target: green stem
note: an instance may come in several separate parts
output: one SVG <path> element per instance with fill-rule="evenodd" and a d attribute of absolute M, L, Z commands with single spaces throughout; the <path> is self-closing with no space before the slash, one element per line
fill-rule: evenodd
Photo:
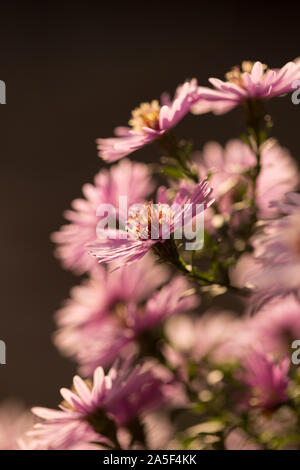
<path fill-rule="evenodd" d="M 257 182 L 261 169 L 261 146 L 267 139 L 268 122 L 270 124 L 270 119 L 266 112 L 263 101 L 250 99 L 244 103 L 244 114 L 249 134 L 247 141 L 250 148 L 256 155 L 256 163 L 250 173 L 252 188 L 251 215 L 251 225 L 254 227 L 257 221 L 257 206 L 256 202 L 257 194 Z"/>
<path fill-rule="evenodd" d="M 221 287 L 225 287 L 227 290 L 239 295 L 244 296 L 248 295 L 248 290 L 235 287 L 231 285 L 228 278 L 223 282 L 210 275 L 206 275 L 195 270 L 194 268 L 190 269 L 178 252 L 177 247 L 174 240 L 170 239 L 165 241 L 164 243 L 158 243 L 152 248 L 155 252 L 160 258 L 162 260 L 170 263 L 178 269 L 182 273 L 191 280 L 200 282 L 200 287 L 216 285 Z"/>
<path fill-rule="evenodd" d="M 165 156 L 176 159 L 180 169 L 185 176 L 190 179 L 197 183 L 199 182 L 197 174 L 193 173 L 187 165 L 187 161 L 186 157 L 180 148 L 180 144 L 178 140 L 174 134 L 170 131 L 164 133 L 158 141 L 159 148 Z"/>

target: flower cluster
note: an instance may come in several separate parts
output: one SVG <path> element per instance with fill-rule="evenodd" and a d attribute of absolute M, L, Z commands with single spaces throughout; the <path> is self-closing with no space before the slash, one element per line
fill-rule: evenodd
<path fill-rule="evenodd" d="M 246 61 L 226 74 L 226 81 L 210 78 L 213 88 L 200 87 L 194 78 L 177 87 L 173 100 L 166 94 L 133 110 L 129 126 L 116 128 L 114 137 L 97 139 L 99 156 L 113 166 L 99 171 L 92 184 L 83 185 L 83 197 L 72 202 L 72 208 L 65 212 L 66 224 L 51 236 L 64 268 L 84 277 L 55 315 L 56 329 L 52 339 L 59 351 L 76 363 L 78 370 L 71 389 L 61 388 L 62 401 L 57 410 L 34 406 L 31 413 L 3 404 L 0 410 L 0 429 L 5 429 L 5 436 L 0 443 L 1 448 L 45 450 L 88 449 L 300 449 L 300 302 L 300 175 L 296 161 L 271 134 L 272 122 L 266 108 L 269 99 L 290 93 L 300 76 L 299 61 L 290 62 L 280 69 L 270 69 L 264 63 Z M 202 150 L 192 150 L 190 143 L 175 136 L 173 128 L 189 112 L 223 114 L 240 105 L 245 119 L 245 132 L 222 147 L 218 142 L 208 142 Z M 159 164 L 150 166 L 122 158 L 155 141 L 162 154 Z M 104 212 L 112 207 L 115 211 L 113 220 Z"/>

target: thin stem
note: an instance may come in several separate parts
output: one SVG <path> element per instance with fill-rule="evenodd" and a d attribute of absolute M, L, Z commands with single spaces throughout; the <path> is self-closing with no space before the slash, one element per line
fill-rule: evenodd
<path fill-rule="evenodd" d="M 193 173 L 187 165 L 187 161 L 186 157 L 180 148 L 180 145 L 175 135 L 170 131 L 169 131 L 162 135 L 160 139 L 157 141 L 160 149 L 165 156 L 172 158 L 176 160 L 179 166 L 179 168 L 186 177 L 192 180 L 196 183 L 199 182 L 197 174 Z"/>
<path fill-rule="evenodd" d="M 247 142 L 251 150 L 255 153 L 256 159 L 256 163 L 250 174 L 252 189 L 251 214 L 251 221 L 253 228 L 257 221 L 257 205 L 256 201 L 257 195 L 257 182 L 261 169 L 261 146 L 267 139 L 267 131 L 271 121 L 269 116 L 267 114 L 262 100 L 253 100 L 249 99 L 244 104 L 244 111 L 245 119 L 248 129 L 249 135 L 247 139 Z"/>
<path fill-rule="evenodd" d="M 154 245 L 153 249 L 160 258 L 162 260 L 170 263 L 178 269 L 182 273 L 191 280 L 199 282 L 201 287 L 216 285 L 220 287 L 225 287 L 229 291 L 242 296 L 247 296 L 249 291 L 246 289 L 242 289 L 231 285 L 228 277 L 225 281 L 221 281 L 212 276 L 203 274 L 199 272 L 194 268 L 190 268 L 185 262 L 178 252 L 178 250 L 174 240 L 170 239 L 165 241 L 164 243 L 158 243 Z"/>

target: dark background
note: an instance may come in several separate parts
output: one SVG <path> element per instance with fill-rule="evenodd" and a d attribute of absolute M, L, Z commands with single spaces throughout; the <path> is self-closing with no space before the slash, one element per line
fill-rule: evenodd
<path fill-rule="evenodd" d="M 82 184 L 91 180 L 102 164 L 96 153 L 94 138 L 111 136 L 114 126 L 127 123 L 131 109 L 143 101 L 159 97 L 163 90 L 174 91 L 175 87 L 186 78 L 196 77 L 204 86 L 209 76 L 223 77 L 230 67 L 246 59 L 263 61 L 273 67 L 278 67 L 299 55 L 299 19 L 295 5 L 291 6 L 287 2 L 256 4 L 252 2 L 162 3 L 140 1 L 127 3 L 73 2 L 48 3 L 42 2 L 1 3 L 0 54 L 0 78 L 7 84 L 7 104 L 0 107 L 1 203 L 1 281 L 0 338 L 7 343 L 7 365 L 0 367 L 0 399 L 10 396 L 22 398 L 28 404 L 57 405 L 59 387 L 69 385 L 75 368 L 69 361 L 59 356 L 51 342 L 50 334 L 54 329 L 52 315 L 77 279 L 63 271 L 53 256 L 53 248 L 48 235 L 62 224 L 62 211 L 68 208 L 71 200 L 80 195 Z M 210 115 L 196 117 L 188 116 L 178 127 L 180 134 L 194 139 L 198 147 L 207 140 L 217 139 L 224 143 L 230 137 L 238 135 L 243 128 L 238 109 L 219 118 Z M 295 156 L 300 155 L 299 132 L 300 107 L 292 105 L 290 98 L 273 101 L 271 105 L 277 134 L 282 144 L 289 146 Z M 150 160 L 155 158 L 155 149 L 149 147 L 135 154 L 133 158 Z"/>

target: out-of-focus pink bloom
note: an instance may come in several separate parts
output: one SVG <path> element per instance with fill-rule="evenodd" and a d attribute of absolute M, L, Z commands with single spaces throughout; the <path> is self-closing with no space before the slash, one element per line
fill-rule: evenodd
<path fill-rule="evenodd" d="M 293 341 L 300 338 L 300 301 L 291 295 L 282 299 L 275 299 L 269 302 L 257 313 L 255 315 L 252 320 L 256 329 L 257 343 L 267 351 L 274 354 L 278 354 L 281 356 L 285 356 L 291 352 L 291 345 Z"/>
<path fill-rule="evenodd" d="M 258 450 L 262 449 L 262 445 L 258 444 L 255 440 L 246 434 L 243 430 L 239 428 L 235 428 L 230 432 L 229 433 L 225 441 L 225 444 L 226 450 Z"/>
<path fill-rule="evenodd" d="M 214 190 L 215 203 L 219 213 L 216 217 L 212 208 L 206 212 L 206 228 L 217 226 L 220 222 L 220 213 L 224 221 L 230 221 L 231 226 L 240 224 L 242 217 L 247 217 L 246 209 L 252 196 L 252 188 L 248 177 L 246 173 L 256 165 L 256 158 L 249 146 L 240 140 L 234 139 L 228 142 L 224 148 L 216 142 L 211 142 L 205 145 L 203 152 L 194 154 L 194 160 L 199 170 L 200 179 L 205 175 L 210 175 L 209 181 Z M 262 148 L 261 155 L 261 171 L 257 180 L 256 202 L 259 218 L 269 218 L 279 213 L 275 206 L 270 207 L 270 201 L 281 201 L 286 193 L 295 189 L 299 183 L 299 176 L 296 164 L 287 150 L 283 148 L 271 138 Z M 242 202 L 240 194 L 245 194 Z"/>
<path fill-rule="evenodd" d="M 260 268 L 260 266 L 256 259 L 254 258 L 253 254 L 248 253 L 242 255 L 234 266 L 229 270 L 231 285 L 242 288 L 247 287 L 251 288 L 253 286 L 249 282 L 249 278 L 255 274 Z"/>
<path fill-rule="evenodd" d="M 257 195 L 258 217 L 263 219 L 273 217 L 279 214 L 279 208 L 270 202 L 276 201 L 277 203 L 283 202 L 285 194 L 295 190 L 299 186 L 300 179 L 298 167 L 295 161 L 286 148 L 280 146 L 273 138 L 266 142 L 262 148 L 261 159 L 262 168 L 257 180 Z"/>
<path fill-rule="evenodd" d="M 0 411 L 0 450 L 15 450 L 19 449 L 19 442 L 24 436 L 27 431 L 32 427 L 34 422 L 34 418 L 32 414 L 28 411 L 23 408 L 18 402 L 9 401 L 1 402 Z"/>
<path fill-rule="evenodd" d="M 213 203 L 213 199 L 209 198 L 212 190 L 205 180 L 196 185 L 189 197 L 185 189 L 179 190 L 171 206 L 167 204 L 165 188 L 160 188 L 158 195 L 156 204 L 149 203 L 139 204 L 135 207 L 131 207 L 131 211 L 127 220 L 126 226 L 127 230 L 114 230 L 110 229 L 98 231 L 98 239 L 92 243 L 89 244 L 90 254 L 98 259 L 99 263 L 108 263 L 117 261 L 119 266 L 141 259 L 155 244 L 165 242 L 175 230 L 178 226 L 182 227 L 191 223 L 194 217 L 200 215 L 198 210 L 203 211 Z M 159 228 L 153 237 L 153 227 Z"/>
<path fill-rule="evenodd" d="M 244 359 L 243 364 L 245 371 L 242 381 L 252 388 L 251 394 L 250 405 L 260 407 L 270 411 L 288 400 L 287 392 L 288 382 L 288 374 L 290 360 L 287 356 L 278 363 L 275 363 L 274 360 L 263 353 L 259 351 L 253 351 Z"/>
<path fill-rule="evenodd" d="M 74 448 L 89 442 L 115 445 L 117 438 L 117 431 L 119 427 L 124 427 L 140 415 L 160 405 L 163 401 L 162 384 L 161 380 L 156 378 L 149 370 L 144 370 L 140 365 L 130 370 L 128 360 L 118 371 L 113 367 L 105 377 L 103 369 L 99 367 L 94 371 L 93 385 L 83 380 L 79 376 L 75 376 L 73 382 L 74 391 L 63 388 L 60 393 L 64 399 L 58 410 L 36 407 L 32 409 L 33 413 L 43 421 L 35 425 L 34 430 L 30 433 L 32 437 L 37 439 L 39 448 L 61 450 Z"/>
<path fill-rule="evenodd" d="M 166 271 L 162 266 L 154 265 L 152 259 L 147 256 L 144 261 L 133 264 L 107 274 L 100 265 L 99 271 L 95 271 L 92 278 L 73 290 L 72 297 L 58 313 L 57 318 L 59 329 L 55 336 L 55 343 L 63 353 L 74 358 L 80 364 L 80 371 L 87 376 L 99 365 L 107 366 L 117 357 L 127 354 L 138 348 L 139 340 L 147 330 L 154 328 L 170 315 L 193 308 L 198 304 L 196 296 L 192 293 L 186 280 L 182 277 L 176 278 L 157 292 L 153 291 L 166 280 Z"/>
<path fill-rule="evenodd" d="M 116 137 L 103 139 L 103 138 L 97 139 L 97 143 L 100 157 L 109 162 L 115 161 L 156 140 L 173 127 L 189 112 L 191 107 L 198 98 L 197 93 L 197 81 L 194 79 L 185 83 L 177 88 L 173 101 L 171 101 L 168 94 L 163 94 L 161 101 L 161 105 L 156 99 L 150 103 L 142 103 L 140 107 L 136 109 L 132 112 L 132 117 L 129 122 L 130 127 L 119 127 L 115 129 L 115 133 Z"/>
<path fill-rule="evenodd" d="M 260 268 L 250 275 L 248 281 L 254 285 L 259 296 L 263 296 L 266 298 L 272 298 L 273 296 L 286 295 L 293 292 L 299 292 L 300 282 L 300 194 L 295 193 L 291 193 L 286 196 L 288 202 L 274 204 L 274 207 L 282 211 L 286 215 L 271 222 L 265 227 L 264 232 L 253 238 L 254 254 L 257 260 L 260 264 Z"/>
<path fill-rule="evenodd" d="M 240 320 L 231 312 L 211 309 L 200 318 L 195 318 L 185 315 L 178 315 L 169 319 L 166 324 L 165 329 L 165 333 L 168 339 L 168 345 L 164 347 L 164 353 L 169 363 L 175 367 L 180 369 L 185 377 L 184 371 L 189 361 L 199 363 L 203 358 L 208 357 L 213 361 L 217 363 L 228 362 L 239 359 L 245 351 L 245 346 L 250 341 L 249 332 L 246 320 Z"/>
<path fill-rule="evenodd" d="M 145 417 L 144 422 L 145 430 L 147 438 L 147 447 L 150 449 L 166 449 L 171 440 L 174 436 L 175 428 L 168 415 L 168 413 L 161 409 L 161 410 L 150 413 Z"/>
<path fill-rule="evenodd" d="M 92 242 L 96 236 L 96 228 L 98 223 L 102 218 L 96 214 L 100 204 L 111 204 L 118 212 L 119 204 L 119 197 L 126 196 L 128 205 L 142 201 L 150 194 L 153 189 L 148 169 L 146 165 L 139 163 L 132 163 L 126 159 L 108 170 L 104 169 L 95 176 L 94 185 L 86 183 L 83 187 L 83 192 L 84 198 L 76 199 L 72 202 L 72 209 L 65 212 L 64 216 L 70 223 L 67 225 L 62 226 L 60 230 L 52 235 L 52 239 L 58 246 L 56 250 L 56 255 L 62 260 L 63 266 L 67 269 L 71 269 L 80 275 L 95 266 L 95 260 L 90 257 L 87 252 L 86 244 Z M 116 214 L 120 217 L 126 217 L 127 214 Z"/>
<path fill-rule="evenodd" d="M 209 81 L 213 85 L 214 89 L 203 87 L 198 88 L 199 101 L 193 106 L 192 111 L 196 114 L 200 114 L 211 111 L 217 114 L 224 114 L 243 102 L 252 99 L 260 99 L 265 100 L 288 93 L 294 90 L 293 83 L 300 78 L 300 64 L 297 62 L 289 62 L 280 69 L 268 69 L 268 67 L 260 62 L 253 63 L 249 61 L 243 61 L 241 68 L 238 66 L 233 67 L 231 71 L 226 74 L 226 82 L 215 78 L 210 78 Z"/>
<path fill-rule="evenodd" d="M 245 175 L 246 172 L 250 167 L 255 165 L 255 157 L 248 146 L 237 139 L 228 142 L 224 148 L 216 142 L 210 142 L 205 145 L 202 153 L 195 153 L 193 158 L 198 168 L 198 172 L 200 178 L 208 174 L 210 183 L 214 189 L 214 194 L 218 211 L 223 216 L 224 220 L 228 219 L 230 215 L 234 216 L 234 209 L 233 205 L 237 194 L 245 189 L 249 197 L 249 189 L 248 191 L 249 182 Z M 208 229 L 211 223 L 213 227 L 218 221 L 218 217 L 214 218 L 214 208 L 210 208 L 206 218 L 208 223 L 207 227 Z"/>

